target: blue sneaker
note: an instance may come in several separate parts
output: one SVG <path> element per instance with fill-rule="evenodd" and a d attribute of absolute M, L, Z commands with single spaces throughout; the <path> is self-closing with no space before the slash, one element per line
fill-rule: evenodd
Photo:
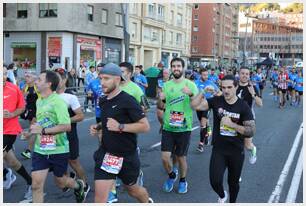
<path fill-rule="evenodd" d="M 110 192 L 109 194 L 107 203 L 113 203 L 118 202 L 117 193 L 115 192 Z"/>
<path fill-rule="evenodd" d="M 173 190 L 173 186 L 176 179 L 168 178 L 166 182 L 164 183 L 163 187 L 163 191 L 167 192 L 171 192 Z"/>
<path fill-rule="evenodd" d="M 188 184 L 185 180 L 185 182 L 179 182 L 178 193 L 182 194 L 187 193 L 187 190 Z"/>

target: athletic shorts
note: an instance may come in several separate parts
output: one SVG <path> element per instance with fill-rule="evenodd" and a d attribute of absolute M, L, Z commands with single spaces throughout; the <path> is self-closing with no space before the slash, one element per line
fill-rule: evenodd
<path fill-rule="evenodd" d="M 140 166 L 140 162 L 138 154 L 135 150 L 134 154 L 124 157 L 122 167 L 119 173 L 120 174 L 115 174 L 109 173 L 105 171 L 100 168 L 102 164 L 104 156 L 106 152 L 105 151 L 101 146 L 94 154 L 93 156 L 95 163 L 94 176 L 94 180 L 115 180 L 116 178 L 117 177 L 121 179 L 123 183 L 123 184 L 131 186 L 137 183 L 138 175 L 139 177 Z"/>
<path fill-rule="evenodd" d="M 303 95 L 303 91 L 294 90 L 297 92 L 295 93 L 298 93 L 301 97 Z"/>
<path fill-rule="evenodd" d="M 20 116 L 22 119 L 32 121 L 34 117 L 35 119 L 36 115 L 36 108 L 26 108 L 26 109 Z"/>
<path fill-rule="evenodd" d="M 290 91 L 290 93 L 293 89 L 293 87 L 292 86 L 288 86 L 288 91 Z"/>
<path fill-rule="evenodd" d="M 163 152 L 169 152 L 173 153 L 177 156 L 187 156 L 188 148 L 189 150 L 190 141 L 191 131 L 181 132 L 171 132 L 163 130 L 162 131 L 161 150 Z"/>
<path fill-rule="evenodd" d="M 12 148 L 14 143 L 16 140 L 17 135 L 12 135 L 4 134 L 3 137 L 3 151 L 9 152 Z"/>
<path fill-rule="evenodd" d="M 259 89 L 262 90 L 264 89 L 264 84 L 262 83 L 260 84 L 259 85 Z"/>
<path fill-rule="evenodd" d="M 32 158 L 32 172 L 35 171 L 43 170 L 48 169 L 53 172 L 54 176 L 59 177 L 63 177 L 68 168 L 68 165 L 69 153 L 58 154 L 48 155 L 44 155 L 34 152 Z"/>
<path fill-rule="evenodd" d="M 74 160 L 78 158 L 79 156 L 79 141 L 77 131 L 76 129 L 73 129 L 69 132 L 67 132 L 67 135 L 69 143 L 69 158 L 70 160 Z"/>
<path fill-rule="evenodd" d="M 284 95 L 287 91 L 287 89 L 284 89 L 278 88 L 278 92 L 282 92 Z"/>
<path fill-rule="evenodd" d="M 208 111 L 196 111 L 197 116 L 199 121 L 201 121 L 202 116 L 203 117 L 207 119 L 208 117 Z"/>

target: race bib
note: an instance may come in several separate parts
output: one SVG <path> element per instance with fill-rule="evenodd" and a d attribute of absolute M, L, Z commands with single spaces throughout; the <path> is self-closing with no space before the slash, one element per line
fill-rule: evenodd
<path fill-rule="evenodd" d="M 224 136 L 237 136 L 237 134 L 236 130 L 233 130 L 235 129 L 229 127 L 222 124 L 220 126 L 220 134 Z"/>
<path fill-rule="evenodd" d="M 56 137 L 53 135 L 41 135 L 40 144 L 40 149 L 43 150 L 55 150 L 56 148 Z"/>
<path fill-rule="evenodd" d="M 170 126 L 179 127 L 183 127 L 185 122 L 184 119 L 184 112 L 180 112 L 170 111 L 170 123 L 169 121 Z"/>
<path fill-rule="evenodd" d="M 123 161 L 123 157 L 119 157 L 112 155 L 108 153 L 106 153 L 103 160 L 102 164 L 100 168 L 105 171 L 109 173 L 116 174 L 118 174 L 120 171 L 122 167 Z"/>

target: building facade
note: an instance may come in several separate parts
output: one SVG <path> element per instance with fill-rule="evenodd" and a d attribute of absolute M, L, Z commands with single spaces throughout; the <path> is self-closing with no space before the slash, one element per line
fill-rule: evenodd
<path fill-rule="evenodd" d="M 95 65 L 100 62 L 111 62 L 118 63 L 122 61 L 123 33 L 122 17 L 120 4 L 67 4 L 45 3 L 24 3 L 18 4 L 8 3 L 3 5 L 4 9 L 4 62 L 8 64 L 12 62 L 16 63 L 17 67 L 36 70 L 38 72 L 53 67 L 61 67 L 66 69 L 77 68 L 81 65 L 87 66 L 91 65 Z"/>
<path fill-rule="evenodd" d="M 193 10 L 192 25 L 191 60 L 193 65 L 197 65 L 210 63 L 215 66 L 218 65 L 232 65 L 236 64 L 237 59 L 238 55 L 238 32 L 239 8 L 238 4 L 232 4 L 224 3 L 226 4 L 214 3 L 202 3 L 200 4 L 194 4 Z"/>
<path fill-rule="evenodd" d="M 129 3 L 129 15 L 128 19 L 129 25 L 130 42 L 129 51 L 129 60 L 132 64 L 136 65 L 140 64 L 144 66 L 144 69 L 156 65 L 161 62 L 162 62 L 164 66 L 169 68 L 171 59 L 175 57 L 181 57 L 188 63 L 190 55 L 191 27 L 192 4 L 185 4 L 169 3 L 165 4 L 155 3 Z"/>

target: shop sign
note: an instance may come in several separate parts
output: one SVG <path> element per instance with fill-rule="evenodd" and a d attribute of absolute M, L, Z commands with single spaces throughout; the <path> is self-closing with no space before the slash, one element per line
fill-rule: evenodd
<path fill-rule="evenodd" d="M 36 43 L 32 42 L 12 42 L 11 44 L 11 48 L 36 48 Z"/>
<path fill-rule="evenodd" d="M 48 40 L 48 56 L 52 56 L 57 57 L 61 56 L 61 37 L 49 37 Z"/>

